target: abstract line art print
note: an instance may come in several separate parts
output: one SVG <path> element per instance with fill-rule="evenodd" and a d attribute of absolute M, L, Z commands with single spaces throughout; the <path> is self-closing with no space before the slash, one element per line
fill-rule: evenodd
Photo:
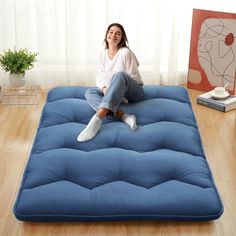
<path fill-rule="evenodd" d="M 204 10 L 197 9 L 193 9 L 193 13 L 192 28 L 190 49 L 189 66 L 187 87 L 190 88 L 203 91 L 209 91 L 218 86 L 226 86 L 230 94 L 235 94 L 236 66 L 236 14 Z"/>

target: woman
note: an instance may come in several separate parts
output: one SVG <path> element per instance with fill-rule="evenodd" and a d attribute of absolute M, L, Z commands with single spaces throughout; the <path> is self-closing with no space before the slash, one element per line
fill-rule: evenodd
<path fill-rule="evenodd" d="M 130 126 L 133 131 L 137 128 L 136 117 L 132 115 L 125 114 L 119 107 L 121 102 L 139 102 L 143 97 L 143 83 L 138 68 L 139 64 L 133 52 L 127 47 L 128 40 L 123 26 L 117 23 L 112 23 L 107 29 L 104 41 L 105 43 L 105 48 L 101 53 L 99 59 L 99 69 L 96 78 L 96 88 L 87 89 L 85 96 L 89 104 L 96 112 L 84 130 L 78 136 L 77 140 L 81 142 L 87 141 L 93 138 L 101 128 L 102 120 L 107 116 L 115 116 Z"/>

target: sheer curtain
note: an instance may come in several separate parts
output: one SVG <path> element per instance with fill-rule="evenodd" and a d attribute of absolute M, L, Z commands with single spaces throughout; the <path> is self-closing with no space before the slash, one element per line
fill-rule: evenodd
<path fill-rule="evenodd" d="M 0 51 L 10 48 L 25 48 L 38 53 L 38 61 L 33 69 L 27 72 L 26 76 L 35 79 L 44 88 L 60 85 L 91 84 L 95 83 L 95 72 L 97 56 L 102 48 L 106 29 L 110 23 L 119 22 L 124 26 L 129 40 L 129 46 L 136 55 L 140 63 L 140 71 L 145 83 L 178 85 L 186 83 L 188 66 L 192 15 L 193 8 L 197 8 L 217 11 L 236 12 L 236 5 L 233 0 L 215 1 L 207 0 L 203 1 L 191 0 L 184 2 L 176 0 L 116 0 L 1 0 L 0 9 L 0 26 L 1 30 L 0 45 Z M 1 70 L 0 75 L 3 80 L 8 75 Z"/>

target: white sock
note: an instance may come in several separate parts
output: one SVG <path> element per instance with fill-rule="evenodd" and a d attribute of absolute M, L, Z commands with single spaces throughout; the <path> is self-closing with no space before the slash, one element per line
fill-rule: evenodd
<path fill-rule="evenodd" d="M 136 119 L 137 118 L 133 115 L 124 114 L 121 119 L 121 120 L 130 126 L 131 130 L 133 130 L 133 131 L 137 129 Z"/>
<path fill-rule="evenodd" d="M 87 141 L 91 139 L 96 136 L 97 133 L 100 129 L 101 128 L 102 120 L 95 114 L 91 119 L 86 127 L 79 135 L 77 139 L 77 141 L 82 142 Z"/>

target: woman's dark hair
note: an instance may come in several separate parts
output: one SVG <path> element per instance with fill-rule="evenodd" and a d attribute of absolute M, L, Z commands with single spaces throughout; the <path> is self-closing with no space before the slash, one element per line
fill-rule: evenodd
<path fill-rule="evenodd" d="M 118 23 L 113 23 L 109 25 L 106 32 L 104 41 L 106 46 L 106 49 L 110 48 L 109 47 L 107 40 L 106 41 L 107 35 L 111 27 L 115 26 L 119 28 L 121 30 L 122 36 L 120 43 L 117 45 L 119 50 L 120 48 L 124 47 L 128 47 L 128 40 L 124 29 L 122 25 Z"/>

